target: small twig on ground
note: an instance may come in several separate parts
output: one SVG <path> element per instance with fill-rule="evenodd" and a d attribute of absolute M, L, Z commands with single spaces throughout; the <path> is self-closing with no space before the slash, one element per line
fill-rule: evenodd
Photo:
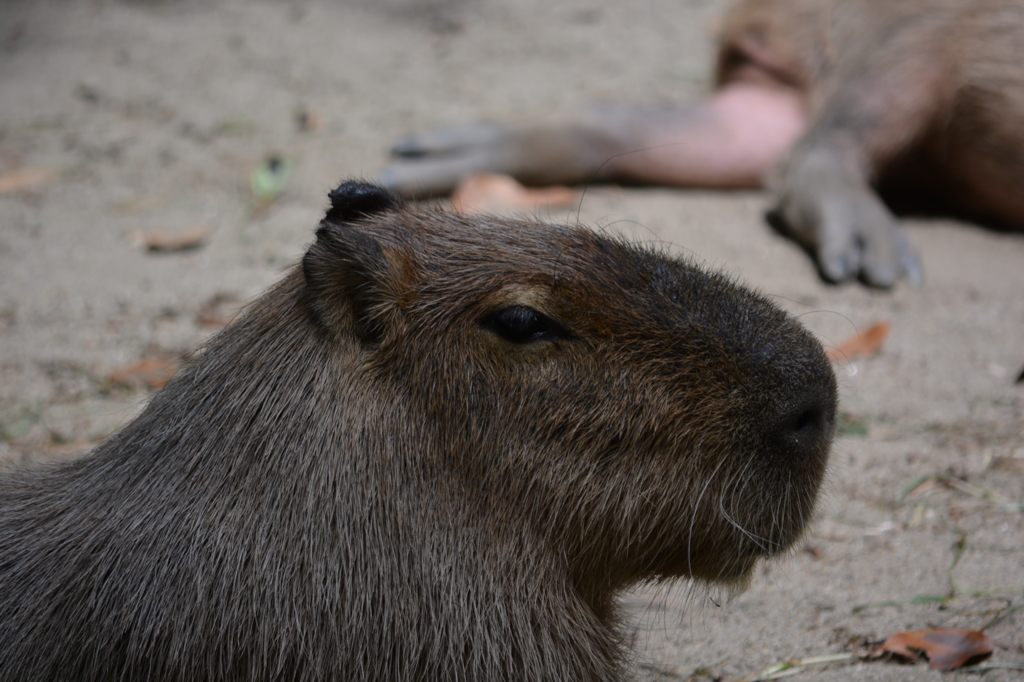
<path fill-rule="evenodd" d="M 984 631 L 996 625 L 1010 615 L 1011 613 L 1024 607 L 1024 590 L 1020 593 L 1009 605 L 980 628 L 980 630 Z"/>
<path fill-rule="evenodd" d="M 812 657 L 779 663 L 737 682 L 763 682 L 785 678 L 799 673 L 810 667 L 850 661 L 859 660 L 861 656 L 851 653 L 829 655 Z"/>
<path fill-rule="evenodd" d="M 953 574 L 956 567 L 963 555 L 967 545 L 967 533 L 962 531 L 958 531 L 958 538 L 956 542 L 953 546 L 954 555 L 951 563 L 946 572 L 950 595 L 955 595 L 959 592 L 955 583 Z"/>
<path fill-rule="evenodd" d="M 945 474 L 931 474 L 914 479 L 902 489 L 897 497 L 897 502 L 903 502 L 908 495 L 927 481 L 934 481 L 969 496 L 983 501 L 990 506 L 1009 513 L 1019 513 L 1024 512 L 1024 504 L 1010 500 L 999 494 L 977 485 Z"/>
<path fill-rule="evenodd" d="M 1012 588 L 1002 588 L 971 590 L 957 589 L 954 593 L 945 595 L 931 595 L 925 594 L 917 595 L 906 601 L 889 601 L 868 603 L 854 606 L 851 610 L 851 614 L 857 614 L 865 610 L 875 608 L 901 608 L 907 606 L 927 604 L 947 604 L 958 600 L 997 597 L 1005 596 L 1009 593 L 1014 593 L 1018 590 L 1017 586 Z M 1024 607 L 1024 603 L 1013 607 L 1014 610 Z M 978 629 L 985 630 L 990 624 Z M 1019 599 L 1014 602 L 1016 604 Z"/>
<path fill-rule="evenodd" d="M 785 662 L 774 665 L 750 676 L 743 678 L 736 682 L 766 682 L 796 675 L 812 667 L 847 662 L 868 660 L 868 656 L 850 653 L 813 657 Z M 1008 663 L 990 662 L 985 664 L 974 665 L 958 668 L 956 672 L 982 674 L 995 670 L 1024 670 L 1024 663 Z"/>

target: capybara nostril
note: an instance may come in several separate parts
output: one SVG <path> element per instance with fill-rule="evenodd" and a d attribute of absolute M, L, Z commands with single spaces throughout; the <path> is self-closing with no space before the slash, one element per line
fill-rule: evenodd
<path fill-rule="evenodd" d="M 794 457 L 812 457 L 821 449 L 823 442 L 831 439 L 834 426 L 834 408 L 830 402 L 831 396 L 823 393 L 819 395 L 811 395 L 793 407 L 783 412 L 778 427 L 778 435 Z"/>
<path fill-rule="evenodd" d="M 772 394 L 774 406 L 766 409 L 775 414 L 774 423 L 768 422 L 768 429 L 773 432 L 769 439 L 778 449 L 771 455 L 787 461 L 817 466 L 828 449 L 834 434 L 837 405 L 837 388 L 834 374 L 830 365 L 824 357 L 807 356 L 795 361 L 788 357 L 779 359 L 774 365 L 775 391 L 761 386 L 761 391 Z"/>
<path fill-rule="evenodd" d="M 802 411 L 792 422 L 792 433 L 798 438 L 805 438 L 809 437 L 809 433 L 815 436 L 820 430 L 822 419 L 822 410 L 818 407 L 812 407 Z"/>

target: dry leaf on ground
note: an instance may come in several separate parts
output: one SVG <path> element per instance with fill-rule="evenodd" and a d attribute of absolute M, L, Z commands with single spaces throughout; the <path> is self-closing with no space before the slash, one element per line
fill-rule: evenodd
<path fill-rule="evenodd" d="M 540 188 L 527 188 L 508 175 L 487 173 L 479 173 L 468 176 L 460 181 L 451 196 L 451 201 L 455 210 L 462 213 L 486 213 L 515 210 L 534 210 L 545 207 L 570 206 L 578 202 L 580 193 L 563 186 L 556 186 Z"/>
<path fill-rule="evenodd" d="M 31 167 L 27 167 L 0 174 L 0 195 L 16 192 L 30 190 L 39 185 L 53 181 L 59 176 L 59 172 L 54 169 Z"/>
<path fill-rule="evenodd" d="M 876 657 L 887 653 L 916 661 L 922 654 L 928 658 L 930 669 L 947 670 L 977 663 L 991 655 L 993 648 L 991 640 L 982 632 L 956 628 L 897 633 L 889 637 L 881 646 L 871 652 L 870 657 Z"/>
<path fill-rule="evenodd" d="M 176 362 L 168 358 L 155 356 L 153 357 L 146 357 L 136 362 L 116 370 L 109 375 L 108 381 L 113 384 L 138 388 L 144 386 L 152 390 L 160 390 L 177 372 Z"/>
<path fill-rule="evenodd" d="M 209 228 L 203 225 L 197 225 L 178 232 L 167 232 L 159 231 L 146 233 L 142 237 L 143 244 L 148 251 L 178 251 L 192 249 L 201 246 L 208 236 L 210 232 Z"/>
<path fill-rule="evenodd" d="M 883 321 L 873 325 L 865 331 L 849 339 L 837 347 L 825 351 L 831 361 L 849 361 L 860 358 L 868 358 L 879 352 L 887 337 L 891 327 L 890 323 Z"/>

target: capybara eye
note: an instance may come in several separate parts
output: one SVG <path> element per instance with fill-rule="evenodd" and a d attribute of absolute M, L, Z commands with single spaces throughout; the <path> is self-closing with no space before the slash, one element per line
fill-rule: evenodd
<path fill-rule="evenodd" d="M 540 341 L 550 341 L 570 338 L 569 332 L 555 321 L 533 309 L 523 306 L 511 306 L 497 311 L 483 320 L 483 327 L 497 334 L 508 341 L 519 344 L 525 344 Z"/>

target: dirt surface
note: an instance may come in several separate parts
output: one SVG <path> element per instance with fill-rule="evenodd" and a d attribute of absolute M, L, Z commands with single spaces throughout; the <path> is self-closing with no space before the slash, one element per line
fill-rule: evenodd
<path fill-rule="evenodd" d="M 483 118 L 511 119 L 599 101 L 660 105 L 689 102 L 708 90 L 712 22 L 724 4 L 717 0 L 651 0 L 645 3 L 571 0 L 350 0 L 119 2 L 111 0 L 6 0 L 0 4 L 0 459 L 27 460 L 66 457 L 82 451 L 133 417 L 148 398 L 145 377 L 125 370 L 141 360 L 174 362 L 197 345 L 298 258 L 325 208 L 327 191 L 342 178 L 371 177 L 385 165 L 388 144 L 406 132 Z M 1024 384 L 1013 383 L 1024 362 L 1024 234 L 997 233 L 950 220 L 906 220 L 925 269 L 925 285 L 882 292 L 820 283 L 809 258 L 763 223 L 767 199 L 760 193 L 719 193 L 603 186 L 588 189 L 579 211 L 551 211 L 545 219 L 582 222 L 674 246 L 777 298 L 831 346 L 882 319 L 893 331 L 878 356 L 837 364 L 844 418 L 819 521 L 796 553 L 756 574 L 751 589 L 739 595 L 684 584 L 640 589 L 623 600 L 635 623 L 637 675 L 644 679 L 740 680 L 780 661 L 853 651 L 898 631 L 951 626 L 980 628 L 999 616 L 1024 589 Z M 815 666 L 796 680 L 938 680 L 939 672 L 879 660 Z M 1014 610 L 986 630 L 997 646 L 990 663 L 1024 665 L 1024 611 Z M 290 172 L 284 192 L 271 201 L 254 198 L 250 173 L 273 156 Z M 145 250 L 146 236 L 197 229 L 207 232 L 199 247 L 169 254 Z M 953 673 L 954 679 L 1017 680 L 1022 670 L 994 669 L 984 675 Z"/>

